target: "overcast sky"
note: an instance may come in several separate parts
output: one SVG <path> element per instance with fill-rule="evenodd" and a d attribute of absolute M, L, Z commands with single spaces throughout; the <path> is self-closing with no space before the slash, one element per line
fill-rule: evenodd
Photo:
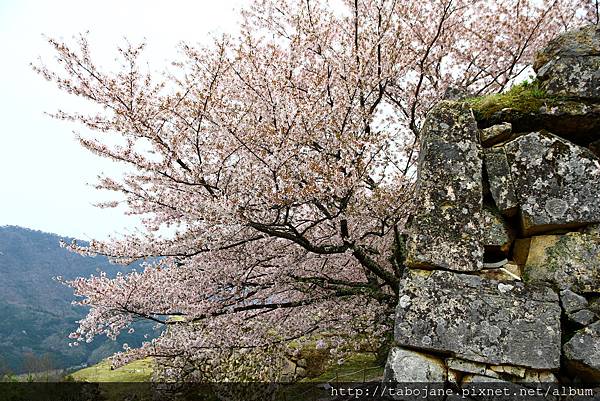
<path fill-rule="evenodd" d="M 135 221 L 123 215 L 123 210 L 96 209 L 92 204 L 107 197 L 89 186 L 100 172 L 118 172 L 119 167 L 86 151 L 75 141 L 73 131 L 83 129 L 79 126 L 51 119 L 43 112 L 53 112 L 59 107 L 77 108 L 80 103 L 66 95 L 34 73 L 28 65 L 40 58 L 51 62 L 52 54 L 42 35 L 68 40 L 77 33 L 89 31 L 90 45 L 98 60 L 112 60 L 112 51 L 125 37 L 134 42 L 144 39 L 148 41 L 148 55 L 155 70 L 162 70 L 176 53 L 175 47 L 180 40 L 195 42 L 206 40 L 210 32 L 234 31 L 237 24 L 239 7 L 243 0 L 174 0 L 167 2 L 155 0 L 104 0 L 100 1 L 54 0 L 0 0 L 0 225 L 16 225 L 83 239 L 103 238 L 112 233 L 123 233 L 135 225 Z"/>

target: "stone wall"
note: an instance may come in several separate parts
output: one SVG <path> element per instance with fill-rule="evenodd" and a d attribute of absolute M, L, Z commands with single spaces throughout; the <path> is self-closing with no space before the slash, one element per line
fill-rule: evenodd
<path fill-rule="evenodd" d="M 466 101 L 443 101 L 427 117 L 422 133 L 416 199 L 417 208 L 409 224 L 406 264 L 408 268 L 401 282 L 395 329 L 395 346 L 389 354 L 385 375 L 387 382 L 437 382 L 460 389 L 474 382 L 520 383 L 525 386 L 540 382 L 568 384 L 600 381 L 600 220 L 600 29 L 596 26 L 589 26 L 554 39 L 537 57 L 535 66 L 541 86 L 551 101 L 526 114 L 509 108 L 478 120 Z"/>

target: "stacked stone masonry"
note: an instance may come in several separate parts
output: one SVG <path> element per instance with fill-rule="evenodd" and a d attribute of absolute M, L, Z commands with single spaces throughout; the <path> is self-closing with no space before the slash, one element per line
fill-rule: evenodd
<path fill-rule="evenodd" d="M 557 105 L 554 111 L 545 106 L 527 116 L 506 109 L 490 117 L 476 119 L 467 102 L 458 100 L 441 102 L 428 115 L 422 131 L 416 195 L 418 207 L 409 221 L 406 268 L 400 287 L 394 335 L 395 345 L 389 354 L 383 380 L 396 383 L 433 382 L 459 390 L 477 383 L 497 383 L 528 387 L 536 383 L 553 383 L 559 385 L 600 382 L 600 27 L 590 26 L 561 35 L 536 56 L 535 66 L 541 86 Z"/>

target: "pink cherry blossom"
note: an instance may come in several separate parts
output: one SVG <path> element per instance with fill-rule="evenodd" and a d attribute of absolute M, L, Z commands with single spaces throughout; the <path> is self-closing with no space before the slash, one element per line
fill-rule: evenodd
<path fill-rule="evenodd" d="M 113 338 L 141 318 L 169 328 L 137 349 L 127 348 L 112 359 L 116 365 L 145 356 L 155 356 L 163 380 L 276 380 L 282 356 L 292 340 L 305 341 L 316 335 L 318 349 L 326 343 L 335 360 L 356 348 L 379 349 L 391 331 L 402 267 L 403 228 L 411 209 L 418 135 L 425 113 L 451 88 L 461 88 L 475 95 L 504 90 L 530 63 L 535 50 L 562 30 L 596 18 L 594 4 L 576 0 L 442 0 L 438 1 L 356 0 L 255 0 L 244 12 L 239 35 L 216 37 L 207 45 L 182 44 L 180 57 L 162 77 L 152 72 L 140 59 L 145 46 L 128 44 L 117 51 L 123 66 L 115 71 L 106 71 L 92 58 L 87 38 L 81 35 L 73 45 L 49 38 L 49 43 L 56 51 L 56 63 L 33 68 L 64 91 L 91 101 L 99 110 L 94 114 L 58 110 L 54 117 L 83 124 L 93 133 L 79 136 L 82 147 L 128 167 L 124 177 L 100 177 L 96 187 L 121 193 L 130 214 L 141 216 L 145 231 L 105 241 L 92 241 L 88 246 L 68 245 L 72 250 L 90 255 L 107 255 L 117 264 L 146 259 L 143 269 L 111 278 L 105 274 L 67 282 L 90 311 L 70 337 L 83 342 L 103 334 Z M 114 208 L 116 201 L 100 205 Z"/>

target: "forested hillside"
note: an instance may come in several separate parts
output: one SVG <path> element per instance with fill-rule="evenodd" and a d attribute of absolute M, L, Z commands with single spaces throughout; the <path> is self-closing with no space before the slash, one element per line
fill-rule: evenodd
<path fill-rule="evenodd" d="M 100 269 L 115 273 L 123 267 L 110 265 L 105 258 L 83 257 L 58 246 L 61 238 L 56 235 L 13 226 L 0 227 L 0 307 L 3 317 L 0 327 L 0 377 L 7 371 L 17 373 L 46 368 L 65 368 L 86 363 L 94 363 L 120 349 L 123 343 L 136 344 L 140 342 L 143 335 L 143 330 L 131 335 L 127 335 L 115 342 L 104 338 L 99 338 L 89 344 L 82 344 L 77 347 L 69 347 L 68 334 L 77 328 L 76 321 L 85 316 L 86 309 L 71 304 L 74 297 L 71 289 L 56 281 L 52 277 L 61 276 L 67 279 L 94 274 Z M 70 241 L 69 237 L 62 240 Z"/>

